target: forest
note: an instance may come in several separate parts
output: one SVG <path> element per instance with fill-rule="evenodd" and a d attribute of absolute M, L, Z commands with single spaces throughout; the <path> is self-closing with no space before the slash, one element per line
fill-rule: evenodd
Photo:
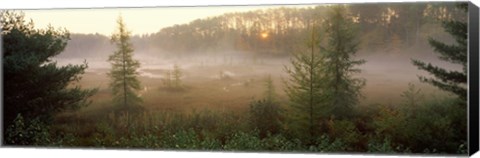
<path fill-rule="evenodd" d="M 467 150 L 467 2 L 429 2 L 425 3 L 385 3 L 320 5 L 308 7 L 285 7 L 226 13 L 222 15 L 202 18 L 183 24 L 175 24 L 150 34 L 132 35 L 126 22 L 119 15 L 112 35 L 70 33 L 67 28 L 38 28 L 20 11 L 0 11 L 3 66 L 3 127 L 2 144 L 10 146 L 176 150 L 274 152 L 350 153 L 401 154 L 408 153 L 465 155 Z"/>

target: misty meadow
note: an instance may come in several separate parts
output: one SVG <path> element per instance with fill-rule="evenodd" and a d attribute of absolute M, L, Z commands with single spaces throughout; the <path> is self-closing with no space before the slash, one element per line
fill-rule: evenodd
<path fill-rule="evenodd" d="M 116 24 L 111 29 L 111 34 L 70 32 L 68 27 L 59 26 L 37 27 L 34 19 L 28 19 L 28 11 L 0 11 L 2 31 L 3 93 L 3 144 L 9 146 L 178 150 L 278 152 L 316 152 L 339 153 L 347 152 L 465 154 L 467 150 L 467 3 L 436 3 L 398 3 L 344 4 L 309 6 L 266 6 L 262 9 L 226 12 L 219 15 L 200 18 L 186 23 L 176 23 L 147 34 L 134 34 L 131 30 L 141 30 L 142 26 L 129 28 L 131 24 L 124 16 L 133 16 L 122 12 L 126 8 L 104 9 L 115 13 L 117 18 L 106 20 Z M 163 19 L 137 16 L 153 24 Z M 211 6 L 210 10 L 229 6 Z M 197 14 L 193 11 L 181 14 Z M 152 8 L 159 11 L 167 8 Z"/>

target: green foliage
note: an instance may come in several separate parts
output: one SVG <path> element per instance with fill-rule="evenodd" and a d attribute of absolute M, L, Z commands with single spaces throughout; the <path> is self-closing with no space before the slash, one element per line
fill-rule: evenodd
<path fill-rule="evenodd" d="M 75 144 L 75 140 L 77 139 L 74 135 L 70 134 L 64 134 L 52 135 L 50 132 L 50 126 L 42 122 L 38 119 L 27 120 L 19 114 L 14 120 L 12 124 L 5 129 L 5 135 L 4 140 L 6 144 L 13 145 L 23 145 L 46 146 L 66 146 L 64 145 L 70 146 Z"/>
<path fill-rule="evenodd" d="M 167 133 L 165 138 L 164 138 L 162 143 L 164 147 L 164 148 L 171 149 L 199 149 L 201 141 L 198 139 L 196 133 L 191 129 L 187 129 L 189 130 L 183 130 L 170 134 Z"/>
<path fill-rule="evenodd" d="M 384 141 L 379 143 L 377 142 L 372 142 L 368 143 L 368 152 L 377 153 L 392 153 L 396 152 L 393 147 L 392 148 L 391 141 L 388 139 L 384 139 Z"/>
<path fill-rule="evenodd" d="M 272 81 L 271 75 L 268 75 L 266 79 L 265 80 L 265 89 L 266 87 L 265 94 L 265 98 L 267 102 L 274 102 L 276 101 L 276 97 L 275 88 L 273 84 L 273 79 Z"/>
<path fill-rule="evenodd" d="M 455 40 L 455 44 L 447 44 L 429 37 L 429 44 L 433 47 L 435 52 L 438 53 L 440 59 L 454 64 L 458 64 L 462 65 L 462 71 L 450 70 L 436 66 L 432 65 L 432 64 L 417 60 L 412 60 L 412 63 L 420 69 L 428 72 L 435 77 L 431 78 L 426 77 L 422 76 L 418 78 L 423 82 L 428 83 L 445 91 L 451 92 L 459 97 L 464 100 L 468 99 L 467 98 L 467 90 L 466 86 L 467 82 L 467 63 L 468 59 L 467 46 L 467 32 L 468 34 L 467 22 L 461 21 L 456 21 L 452 20 L 443 22 L 443 27 L 447 33 L 449 33 Z M 465 7 L 465 3 L 459 5 L 465 12 L 463 13 L 467 13 L 467 8 Z"/>
<path fill-rule="evenodd" d="M 266 135 L 268 136 L 262 139 L 262 144 L 264 150 L 273 151 L 300 151 L 304 150 L 304 148 L 301 141 L 298 139 L 289 139 L 284 136 L 281 134 L 278 134 L 274 135 Z"/>
<path fill-rule="evenodd" d="M 115 143 L 116 137 L 116 133 L 114 129 L 111 125 L 106 122 L 100 122 L 96 124 L 95 129 L 96 131 L 92 137 L 93 141 L 95 146 L 99 147 L 100 146 L 110 146 Z"/>
<path fill-rule="evenodd" d="M 108 74 L 111 79 L 110 86 L 114 95 L 114 102 L 117 106 L 119 111 L 132 111 L 132 112 L 140 110 L 140 104 L 142 100 L 136 92 L 141 89 L 140 84 L 137 78 L 138 73 L 137 70 L 140 66 L 140 63 L 136 60 L 132 59 L 134 49 L 133 51 L 132 45 L 130 41 L 130 32 L 126 30 L 126 27 L 121 16 L 117 21 L 118 29 L 116 33 L 112 35 L 111 40 L 117 47 L 117 50 L 111 55 L 110 55 L 108 60 L 111 64 L 112 68 Z"/>
<path fill-rule="evenodd" d="M 248 151 L 262 150 L 263 146 L 261 139 L 256 135 L 251 134 L 242 132 L 236 132 L 238 133 L 234 133 L 232 138 L 228 141 L 227 140 L 226 144 L 222 147 L 226 150 Z"/>
<path fill-rule="evenodd" d="M 259 131 L 260 138 L 263 138 L 267 136 L 267 134 L 275 134 L 281 131 L 282 126 L 283 114 L 282 116 L 283 109 L 279 105 L 279 104 L 275 99 L 276 95 L 272 80 L 270 74 L 265 81 L 265 89 L 266 87 L 265 96 L 265 100 L 254 101 L 250 104 L 249 117 L 249 123 L 251 128 Z"/>
<path fill-rule="evenodd" d="M 308 147 L 308 151 L 313 152 L 345 152 L 346 150 L 346 145 L 339 139 L 331 140 L 331 138 L 325 135 L 323 135 L 321 136 L 316 138 L 315 141 L 316 146 L 310 146 Z"/>
<path fill-rule="evenodd" d="M 26 120 L 19 114 L 13 121 L 13 124 L 12 124 L 6 128 L 6 136 L 5 138 L 6 144 L 19 145 L 45 145 L 50 141 L 49 137 L 48 128 L 45 127 L 47 126 L 37 119 L 34 119 L 30 121 Z"/>
<path fill-rule="evenodd" d="M 422 95 L 411 83 L 409 89 L 403 95 L 406 103 L 399 107 L 387 107 L 382 111 L 382 115 L 375 119 L 374 123 L 376 129 L 376 133 L 385 137 L 376 137 L 380 139 L 391 138 L 391 145 L 404 148 L 407 147 L 413 152 L 417 152 L 454 153 L 460 152 L 459 149 L 466 139 L 466 109 L 460 107 L 461 101 L 454 98 L 435 98 L 427 100 L 424 102 L 412 102 L 412 98 L 417 98 Z"/>
<path fill-rule="evenodd" d="M 341 140 L 344 145 L 345 151 L 357 151 L 361 149 L 362 149 L 362 143 L 363 137 L 359 130 L 358 130 L 353 122 L 348 120 L 330 120 L 329 123 L 329 135 L 331 138 L 335 138 L 337 140 Z"/>
<path fill-rule="evenodd" d="M 352 58 L 356 53 L 358 44 L 356 26 L 351 19 L 346 6 L 341 5 L 337 5 L 332 7 L 325 24 L 325 29 L 328 36 L 328 44 L 325 48 L 323 56 L 322 82 L 322 88 L 325 93 L 321 95 L 324 99 L 323 103 L 328 106 L 329 114 L 333 115 L 337 118 L 350 118 L 353 111 L 353 106 L 358 103 L 358 99 L 361 95 L 360 90 L 365 84 L 364 79 L 354 78 L 352 74 L 361 72 L 360 70 L 354 67 L 366 62 L 363 60 L 356 60 Z"/>
<path fill-rule="evenodd" d="M 421 89 L 417 89 L 414 84 L 410 83 L 409 82 L 407 91 L 404 91 L 401 96 L 404 98 L 404 105 L 407 106 L 411 106 L 416 107 L 414 106 L 419 106 L 420 102 L 423 98 L 425 96 L 421 93 Z"/>
<path fill-rule="evenodd" d="M 320 128 L 317 121 L 323 116 L 322 111 L 324 110 L 322 106 L 323 105 L 322 82 L 321 78 L 323 77 L 319 70 L 322 68 L 322 60 L 320 52 L 317 46 L 319 40 L 315 37 L 319 34 L 315 30 L 315 22 L 311 27 L 312 30 L 310 39 L 308 44 L 309 50 L 302 52 L 293 54 L 293 57 L 290 61 L 291 67 L 285 66 L 285 71 L 289 74 L 289 79 L 285 81 L 286 89 L 286 93 L 290 100 L 290 111 L 288 116 L 290 121 L 289 128 L 295 131 L 298 131 L 297 136 L 304 137 L 303 139 L 312 139 L 317 135 Z"/>
<path fill-rule="evenodd" d="M 360 72 L 355 66 L 363 64 L 365 60 L 354 60 L 352 56 L 356 53 L 358 43 L 356 39 L 356 27 L 348 14 L 346 6 L 337 5 L 332 7 L 324 26 L 328 38 L 327 47 L 319 46 L 322 42 L 316 37 L 318 35 L 313 28 L 309 45 L 311 49 L 309 53 L 303 53 L 295 54 L 291 62 L 293 69 L 286 68 L 287 72 L 290 76 L 290 82 L 288 82 L 286 92 L 292 103 L 293 118 L 298 131 L 309 131 L 310 140 L 318 135 L 318 132 L 322 130 L 320 120 L 333 116 L 340 119 L 352 117 L 353 110 L 353 106 L 357 104 L 360 96 L 360 88 L 364 86 L 365 82 L 363 79 L 353 78 L 352 74 Z"/>
<path fill-rule="evenodd" d="M 3 122 L 4 127 L 9 127 L 15 123 L 14 120 L 18 115 L 22 116 L 23 121 L 28 122 L 35 121 L 47 125 L 51 123 L 53 115 L 68 110 L 75 110 L 89 104 L 87 98 L 93 95 L 96 90 L 89 89 L 85 90 L 74 84 L 81 79 L 81 75 L 87 67 L 86 63 L 79 65 L 69 65 L 58 67 L 51 58 L 61 53 L 64 49 L 69 39 L 69 33 L 65 30 L 56 30 L 51 27 L 44 29 L 35 29 L 32 21 L 26 22 L 22 13 L 5 11 L 0 13 L 0 22 L 3 47 L 2 51 L 3 57 L 3 69 L 4 83 Z M 36 142 L 33 140 L 23 140 L 28 143 Z"/>
<path fill-rule="evenodd" d="M 272 102 L 267 100 L 261 100 L 259 101 L 255 101 L 251 103 L 250 108 L 250 115 L 249 120 L 251 128 L 259 131 L 260 138 L 264 138 L 267 134 L 274 134 L 279 133 L 282 127 L 282 119 L 283 119 L 281 114 L 282 110 L 276 102 Z"/>

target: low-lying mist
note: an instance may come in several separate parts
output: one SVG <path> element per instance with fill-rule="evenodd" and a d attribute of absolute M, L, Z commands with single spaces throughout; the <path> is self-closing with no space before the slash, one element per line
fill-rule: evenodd
<path fill-rule="evenodd" d="M 264 90 L 262 83 L 269 74 L 272 77 L 276 92 L 286 105 L 287 101 L 284 90 L 286 84 L 283 82 L 288 80 L 288 76 L 284 68 L 290 66 L 290 56 L 261 56 L 246 52 L 238 53 L 239 52 L 232 53 L 200 55 L 184 55 L 180 56 L 170 55 L 149 56 L 144 53 L 139 52 L 135 52 L 134 58 L 140 62 L 141 66 L 138 72 L 143 88 L 142 93 L 148 93 L 162 87 L 162 79 L 164 79 L 167 71 L 172 71 L 174 65 L 178 65 L 182 71 L 182 80 L 186 86 L 194 88 L 201 88 L 197 85 L 208 85 L 219 90 L 219 92 L 237 99 L 244 97 L 249 101 L 255 98 L 261 98 Z M 367 53 L 360 51 L 355 58 L 364 59 L 366 63 L 357 67 L 362 71 L 360 73 L 352 75 L 366 80 L 366 84 L 361 91 L 363 96 L 361 99 L 361 105 L 377 104 L 375 103 L 393 105 L 398 104 L 402 101 L 401 93 L 406 90 L 409 83 L 413 83 L 422 90 L 422 92 L 428 95 L 444 95 L 445 93 L 427 84 L 419 82 L 418 76 L 430 76 L 430 75 L 414 66 L 410 60 L 416 59 L 454 70 L 458 70 L 462 67 L 441 60 L 431 51 L 425 52 L 426 49 L 413 49 L 393 53 L 379 51 Z M 88 87 L 98 87 L 102 90 L 108 91 L 108 85 L 109 81 L 107 74 L 110 68 L 110 63 L 107 62 L 107 57 L 100 57 L 96 58 L 64 58 L 54 59 L 59 65 L 88 63 L 88 68 L 81 84 Z M 239 88 L 248 89 L 252 89 L 252 92 L 238 94 L 233 91 L 244 91 Z M 256 82 L 257 86 L 247 86 L 250 85 L 255 85 Z"/>

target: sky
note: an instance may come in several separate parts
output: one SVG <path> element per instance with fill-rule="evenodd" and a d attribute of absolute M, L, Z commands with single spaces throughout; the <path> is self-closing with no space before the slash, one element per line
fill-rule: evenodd
<path fill-rule="evenodd" d="M 109 36 L 112 34 L 116 27 L 116 21 L 120 14 L 128 27 L 127 28 L 134 35 L 148 34 L 157 32 L 162 28 L 175 25 L 176 24 L 184 24 L 199 18 L 203 18 L 217 16 L 230 12 L 244 12 L 253 10 L 283 7 L 278 5 L 259 5 L 255 6 L 222 6 L 200 7 L 172 7 L 128 8 L 115 8 L 71 9 L 51 9 L 21 10 L 24 12 L 27 19 L 32 19 L 36 28 L 46 28 L 49 24 L 56 28 L 63 27 L 70 31 L 72 33 L 83 33 L 87 34 L 92 33 L 97 33 Z M 283 5 L 284 7 L 308 7 L 304 5 Z"/>

